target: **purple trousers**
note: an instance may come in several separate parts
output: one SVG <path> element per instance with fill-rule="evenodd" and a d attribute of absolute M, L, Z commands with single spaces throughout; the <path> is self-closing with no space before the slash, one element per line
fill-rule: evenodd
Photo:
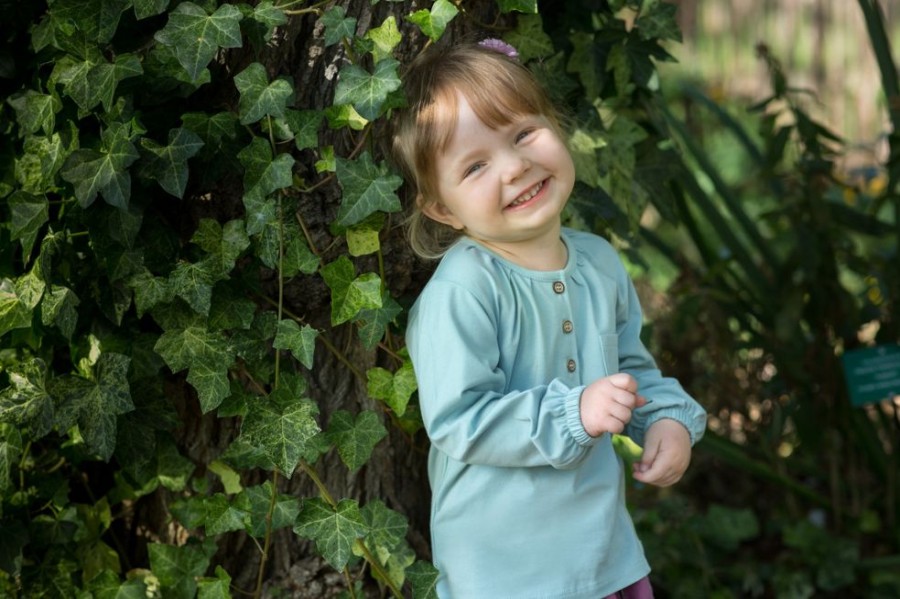
<path fill-rule="evenodd" d="M 653 591 L 648 577 L 644 577 L 636 582 L 608 596 L 603 599 L 653 599 Z"/>

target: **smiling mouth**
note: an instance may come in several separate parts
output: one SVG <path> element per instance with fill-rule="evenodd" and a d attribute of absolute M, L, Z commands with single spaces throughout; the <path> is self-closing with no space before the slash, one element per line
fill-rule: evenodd
<path fill-rule="evenodd" d="M 541 181 L 535 185 L 520 196 L 506 207 L 508 208 L 515 208 L 533 199 L 543 188 L 546 182 L 547 181 Z"/>

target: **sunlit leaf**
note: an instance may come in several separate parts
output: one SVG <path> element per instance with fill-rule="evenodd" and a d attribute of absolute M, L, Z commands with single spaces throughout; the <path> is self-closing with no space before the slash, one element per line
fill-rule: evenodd
<path fill-rule="evenodd" d="M 314 541 L 319 552 L 335 569 L 341 570 L 346 566 L 352 554 L 352 547 L 355 541 L 364 536 L 367 531 L 361 515 L 357 502 L 349 499 L 341 500 L 335 508 L 318 498 L 304 500 L 301 512 L 294 527 L 296 533 Z"/>
<path fill-rule="evenodd" d="M 400 368 L 394 373 L 380 367 L 370 368 L 367 372 L 367 391 L 370 397 L 384 401 L 398 416 L 402 416 L 405 412 L 412 394 L 417 388 L 417 383 L 411 361 L 406 359 Z"/>
<path fill-rule="evenodd" d="M 11 240 L 20 240 L 24 256 L 30 256 L 33 246 L 42 227 L 49 219 L 49 203 L 46 197 L 33 195 L 19 191 L 12 194 L 7 200 L 11 214 L 10 227 Z"/>
<path fill-rule="evenodd" d="M 374 45 L 372 52 L 376 62 L 380 61 L 391 56 L 393 51 L 402 40 L 402 36 L 398 28 L 396 18 L 392 15 L 387 17 L 379 27 L 369 29 L 366 33 L 366 38 L 372 40 Z"/>
<path fill-rule="evenodd" d="M 62 108 L 62 104 L 57 96 L 50 94 L 42 94 L 30 89 L 25 92 L 14 94 L 6 101 L 12 106 L 16 113 L 16 119 L 22 129 L 28 133 L 35 133 L 42 129 L 45 134 L 50 135 L 55 128 L 55 116 Z"/>
<path fill-rule="evenodd" d="M 320 429 L 314 417 L 318 412 L 317 406 L 308 399 L 295 395 L 285 388 L 281 387 L 256 402 L 241 424 L 241 439 L 254 447 L 258 448 L 276 464 L 285 476 L 289 477 L 294 471 L 308 441 L 318 433 Z"/>
<path fill-rule="evenodd" d="M 15 424 L 17 430 L 26 431 L 32 439 L 39 439 L 49 433 L 54 423 L 54 406 L 52 397 L 46 388 L 47 372 L 46 364 L 41 359 L 31 358 L 6 368 L 9 385 L 0 392 L 0 422 Z"/>
<path fill-rule="evenodd" d="M 381 278 L 376 273 L 366 273 L 356 278 L 354 265 L 346 256 L 342 256 L 321 269 L 321 273 L 332 294 L 332 324 L 336 325 L 354 318 L 362 309 L 376 309 L 382 307 Z"/>
<path fill-rule="evenodd" d="M 449 23 L 459 12 L 455 5 L 448 0 L 436 0 L 430 10 L 426 9 L 419 10 L 406 17 L 406 19 L 418 26 L 421 31 L 432 40 L 435 41 L 441 37 Z"/>

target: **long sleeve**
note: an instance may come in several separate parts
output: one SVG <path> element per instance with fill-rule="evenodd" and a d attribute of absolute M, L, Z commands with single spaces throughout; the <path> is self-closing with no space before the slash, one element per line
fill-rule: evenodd
<path fill-rule="evenodd" d="M 511 373 L 504 370 L 501 355 L 498 310 L 484 299 L 477 298 L 473 290 L 454 282 L 436 281 L 431 283 L 419 301 L 408 328 L 408 344 L 419 384 L 423 420 L 432 443 L 451 458 L 465 463 L 514 467 L 549 466 L 566 468 L 576 464 L 596 441 L 585 432 L 580 419 L 579 403 L 583 385 L 569 386 L 558 378 L 528 388 L 511 386 Z M 519 352 L 520 359 L 531 359 L 523 352 Z M 520 361 L 518 368 L 529 367 Z"/>

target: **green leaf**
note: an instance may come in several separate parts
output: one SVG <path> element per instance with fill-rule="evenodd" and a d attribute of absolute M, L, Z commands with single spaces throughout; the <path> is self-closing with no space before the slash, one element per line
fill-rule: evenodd
<path fill-rule="evenodd" d="M 524 15 L 517 18 L 516 23 L 516 29 L 504 35 L 504 40 L 514 46 L 519 54 L 519 60 L 525 62 L 538 58 L 545 58 L 554 54 L 554 48 L 553 43 L 549 36 L 545 33 L 540 15 Z"/>
<path fill-rule="evenodd" d="M 14 329 L 31 327 L 32 311 L 22 299 L 15 283 L 9 279 L 0 279 L 0 336 Z"/>
<path fill-rule="evenodd" d="M 118 25 L 121 13 L 129 7 L 131 3 L 129 0 L 58 0 L 52 4 L 52 16 L 60 22 L 66 23 L 73 27 L 89 41 L 102 45 L 108 43 L 113 37 Z"/>
<path fill-rule="evenodd" d="M 336 325 L 351 320 L 363 309 L 376 309 L 382 306 L 381 287 L 382 283 L 380 277 L 374 273 L 367 273 L 355 278 L 355 268 L 347 256 L 342 256 L 321 269 L 321 273 L 332 294 L 332 324 Z"/>
<path fill-rule="evenodd" d="M 220 48 L 241 48 L 241 34 L 239 22 L 243 17 L 239 9 L 231 4 L 223 4 L 211 15 L 198 5 L 191 2 L 183 2 L 170 12 L 166 26 L 155 34 L 155 39 L 162 44 L 171 47 L 174 51 L 178 61 L 188 73 L 192 81 L 198 81 L 202 73 Z"/>
<path fill-rule="evenodd" d="M 319 552 L 335 569 L 342 570 L 347 564 L 352 554 L 352 547 L 355 541 L 365 535 L 366 529 L 357 502 L 349 499 L 341 500 L 334 509 L 320 498 L 306 499 L 293 530 L 297 533 L 314 541 Z"/>
<path fill-rule="evenodd" d="M 30 358 L 22 362 L 5 368 L 9 381 L 9 386 L 0 391 L 0 422 L 15 424 L 17 430 L 26 431 L 32 440 L 38 440 L 51 431 L 54 423 L 54 406 L 52 398 L 46 389 L 47 367 L 41 359 Z"/>
<path fill-rule="evenodd" d="M 681 42 L 682 38 L 681 30 L 678 24 L 676 15 L 677 5 L 665 2 L 649 3 L 646 10 L 642 10 L 635 23 L 638 34 L 644 39 L 651 39 L 670 40 Z"/>
<path fill-rule="evenodd" d="M 340 42 L 344 38 L 352 39 L 355 34 L 357 20 L 354 18 L 346 17 L 346 9 L 341 6 L 335 6 L 325 11 L 320 20 L 325 28 L 324 38 L 326 47 Z"/>
<path fill-rule="evenodd" d="M 500 8 L 501 13 L 519 12 L 527 14 L 538 14 L 538 5 L 537 0 L 497 0 L 498 7 Z"/>
<path fill-rule="evenodd" d="M 441 37 L 450 21 L 458 14 L 458 10 L 449 0 L 436 0 L 430 10 L 423 9 L 410 14 L 406 19 L 418 26 L 421 31 L 433 41 L 435 41 Z"/>
<path fill-rule="evenodd" d="M 133 290 L 136 310 L 139 317 L 143 316 L 147 311 L 162 303 L 168 303 L 174 298 L 175 294 L 167 278 L 154 276 L 145 269 L 128 279 L 127 285 Z"/>
<path fill-rule="evenodd" d="M 358 223 L 377 211 L 394 212 L 401 210 L 401 203 L 395 192 L 402 183 L 402 178 L 390 172 L 384 163 L 376 165 L 368 152 L 364 152 L 356 161 L 337 157 L 336 172 L 340 184 L 344 192 L 335 222 L 342 226 L 350 226 Z"/>
<path fill-rule="evenodd" d="M 61 173 L 63 178 L 74 185 L 75 193 L 80 205 L 85 208 L 92 204 L 99 192 L 108 204 L 121 208 L 127 207 L 131 191 L 131 178 L 127 169 L 140 156 L 130 138 L 128 127 L 114 122 L 103 133 L 103 145 L 100 150 L 84 149 L 74 151 L 66 161 Z"/>
<path fill-rule="evenodd" d="M 302 150 L 311 148 L 315 148 L 319 145 L 318 138 L 318 130 L 324 117 L 320 111 L 310 110 L 295 110 L 289 109 L 285 111 L 283 121 L 287 131 L 279 135 L 279 139 L 285 140 L 294 139 L 296 150 Z"/>
<path fill-rule="evenodd" d="M 36 196 L 20 191 L 16 191 L 7 200 L 11 215 L 9 224 L 11 240 L 19 240 L 23 250 L 23 254 L 27 259 L 30 255 L 40 230 L 49 218 L 49 202 L 45 196 Z"/>
<path fill-rule="evenodd" d="M 70 142 L 65 143 L 61 134 L 55 133 L 49 137 L 31 136 L 26 137 L 23 146 L 23 153 L 15 160 L 15 177 L 21 186 L 21 191 L 37 195 L 56 192 L 58 187 L 57 174 L 70 154 L 77 148 L 77 136 L 66 137 Z"/>
<path fill-rule="evenodd" d="M 258 3 L 253 9 L 252 14 L 246 15 L 246 19 L 242 24 L 242 29 L 251 42 L 255 49 L 259 50 L 272 40 L 276 28 L 289 22 L 287 16 L 281 8 L 274 6 L 270 0 L 265 0 Z"/>
<path fill-rule="evenodd" d="M 57 96 L 50 94 L 44 94 L 31 90 L 12 95 L 7 101 L 16 112 L 16 119 L 21 129 L 27 133 L 35 133 L 39 130 L 43 130 L 46 135 L 51 135 L 55 128 L 55 116 L 62 108 L 62 103 Z"/>
<path fill-rule="evenodd" d="M 301 328 L 296 321 L 284 319 L 279 322 L 273 346 L 276 349 L 289 349 L 293 356 L 307 368 L 312 368 L 315 345 L 315 341 L 319 332 L 307 324 Z"/>
<path fill-rule="evenodd" d="M 172 492 L 181 492 L 187 487 L 187 483 L 196 468 L 194 463 L 189 459 L 181 454 L 174 440 L 166 436 L 161 436 L 155 447 L 156 469 L 155 475 L 161 485 Z"/>
<path fill-rule="evenodd" d="M 198 599 L 231 599 L 232 596 L 230 592 L 231 578 L 225 570 L 220 566 L 216 566 L 215 572 L 216 576 L 215 578 L 202 577 L 198 579 Z"/>
<path fill-rule="evenodd" d="M 363 411 L 354 419 L 353 415 L 343 410 L 338 410 L 331 417 L 325 438 L 336 446 L 339 456 L 353 473 L 368 461 L 375 445 L 387 435 L 387 431 L 376 414 L 371 411 Z"/>
<path fill-rule="evenodd" d="M 356 257 L 375 253 L 379 251 L 381 247 L 379 233 L 379 229 L 367 227 L 352 227 L 347 230 L 346 237 L 350 255 Z"/>
<path fill-rule="evenodd" d="M 191 240 L 207 252 L 210 256 L 220 278 L 225 276 L 233 270 L 237 259 L 250 245 L 250 240 L 247 236 L 243 220 L 239 219 L 229 221 L 223 226 L 215 220 L 206 218 L 201 220 Z"/>
<path fill-rule="evenodd" d="M 270 526 L 272 531 L 291 526 L 295 521 L 300 511 L 300 500 L 293 495 L 279 494 L 275 497 L 274 506 L 272 502 L 274 488 L 271 481 L 267 481 L 260 485 L 246 488 L 235 500 L 235 505 L 241 508 L 248 516 L 245 526 L 248 533 L 253 537 L 260 538 L 265 536 L 267 527 L 267 518 L 270 506 L 273 508 Z"/>
<path fill-rule="evenodd" d="M 173 292 L 187 302 L 196 312 L 205 316 L 209 315 L 213 285 L 222 276 L 218 264 L 214 257 L 208 257 L 196 263 L 180 261 L 170 275 L 169 284 Z"/>
<path fill-rule="evenodd" d="M 372 350 L 384 337 L 388 327 L 402 312 L 402 308 L 389 294 L 385 293 L 382 299 L 382 307 L 375 309 L 363 309 L 357 314 L 356 321 L 359 325 L 358 334 L 365 347 Z"/>
<path fill-rule="evenodd" d="M 253 235 L 263 230 L 265 226 L 276 219 L 276 203 L 266 199 L 272 192 L 292 186 L 292 169 L 295 161 L 290 154 L 279 154 L 274 160 L 269 143 L 260 137 L 254 137 L 251 143 L 239 153 L 239 159 L 244 168 L 244 203 L 247 213 L 246 218 L 247 222 L 246 231 L 248 235 Z"/>
<path fill-rule="evenodd" d="M 178 198 L 183 198 L 187 183 L 189 171 L 187 161 L 197 153 L 204 144 L 198 135 L 185 128 L 177 128 L 169 130 L 168 139 L 168 145 L 162 146 L 148 138 L 141 138 L 141 144 L 147 155 L 147 161 L 145 167 L 148 176 L 157 181 L 165 191 Z"/>
<path fill-rule="evenodd" d="M 354 64 L 345 65 L 340 71 L 338 83 L 335 91 L 334 104 L 351 104 L 358 113 L 370 122 L 379 116 L 381 108 L 390 93 L 398 89 L 401 83 L 398 73 L 399 62 L 392 58 L 385 58 L 376 64 L 374 70 L 371 74 L 361 67 Z"/>
<path fill-rule="evenodd" d="M 398 416 L 403 416 L 413 392 L 418 388 L 411 360 L 405 359 L 401 367 L 394 373 L 379 367 L 370 368 L 367 372 L 367 392 L 370 397 L 384 401 Z"/>
<path fill-rule="evenodd" d="M 246 296 L 245 290 L 232 285 L 217 285 L 214 291 L 208 321 L 208 325 L 211 330 L 218 330 L 239 329 L 246 330 L 250 328 L 256 312 L 256 304 Z"/>
<path fill-rule="evenodd" d="M 291 223 L 292 226 L 285 227 L 285 237 L 287 237 L 287 244 L 284 251 L 284 255 L 282 265 L 282 275 L 287 278 L 292 277 L 298 273 L 312 274 L 318 270 L 320 262 L 319 257 L 312 253 L 309 248 L 305 238 L 297 226 Z"/>
<path fill-rule="evenodd" d="M 55 325 L 67 340 L 71 340 L 77 323 L 78 315 L 76 309 L 80 302 L 76 294 L 68 288 L 60 285 L 55 285 L 45 294 L 41 308 L 42 323 L 46 326 Z"/>
<path fill-rule="evenodd" d="M 250 445 L 259 449 L 276 464 L 285 476 L 290 477 L 296 467 L 308 441 L 316 435 L 320 429 L 314 417 L 318 412 L 317 405 L 305 398 L 296 395 L 284 387 L 279 387 L 267 397 L 261 398 L 254 404 L 242 423 L 240 438 Z"/>
<path fill-rule="evenodd" d="M 67 424 L 72 421 L 77 422 L 81 436 L 90 452 L 105 461 L 109 461 L 115 447 L 118 415 L 124 414 L 134 409 L 127 376 L 131 360 L 128 356 L 112 353 L 102 353 L 97 361 L 93 381 L 76 375 L 66 375 L 51 380 L 47 387 L 57 404 L 57 417 L 64 416 L 60 421 L 60 428 L 68 428 Z"/>
<path fill-rule="evenodd" d="M 197 390 L 204 413 L 209 412 L 220 404 L 229 393 L 227 381 L 227 373 L 235 358 L 234 350 L 222 334 L 197 325 L 192 325 L 185 328 L 165 331 L 154 346 L 154 350 L 162 357 L 173 372 L 189 369 L 188 380 Z"/>
<path fill-rule="evenodd" d="M 430 563 L 422 561 L 418 561 L 406 570 L 406 576 L 410 581 L 413 593 L 413 599 L 438 599 L 436 588 L 439 571 Z"/>
<path fill-rule="evenodd" d="M 107 568 L 88 581 L 86 589 L 91 593 L 87 596 L 93 599 L 146 599 L 148 595 L 148 588 L 146 583 L 139 578 L 132 578 L 123 582 L 115 571 Z"/>
<path fill-rule="evenodd" d="M 402 36 L 398 28 L 396 18 L 392 15 L 387 17 L 379 27 L 369 29 L 366 33 L 365 37 L 374 43 L 372 53 L 376 62 L 392 56 L 392 52 L 402 40 Z"/>
<path fill-rule="evenodd" d="M 408 527 L 408 521 L 403 515 L 386 507 L 383 501 L 375 499 L 361 508 L 361 515 L 368 530 L 365 540 L 372 548 L 381 548 L 392 550 L 405 539 Z"/>
<path fill-rule="evenodd" d="M 139 20 L 160 14 L 165 11 L 171 0 L 132 0 L 135 16 Z"/>
<path fill-rule="evenodd" d="M 292 101 L 294 93 L 293 87 L 286 79 L 280 78 L 270 83 L 265 68 L 262 64 L 255 62 L 233 77 L 235 84 L 240 93 L 239 106 L 240 124 L 247 125 L 256 122 L 266 116 L 277 118 L 282 118 L 288 105 Z"/>
<path fill-rule="evenodd" d="M 22 433 L 14 426 L 7 422 L 0 422 L 0 492 L 5 493 L 9 490 L 14 488 L 10 479 L 14 470 L 19 462 L 19 458 L 22 454 Z"/>
<path fill-rule="evenodd" d="M 140 60 L 135 55 L 125 53 L 115 57 L 114 62 L 108 62 L 102 57 L 93 57 L 80 61 L 76 61 L 70 57 L 63 58 L 55 66 L 52 76 L 63 86 L 64 94 L 72 98 L 82 111 L 89 111 L 101 103 L 106 111 L 110 113 L 115 102 L 115 94 L 118 83 L 124 79 L 141 75 L 143 70 Z"/>
<path fill-rule="evenodd" d="M 162 596 L 173 599 L 193 599 L 197 590 L 197 579 L 204 575 L 216 550 L 215 539 L 210 537 L 201 544 L 189 544 L 180 546 L 157 543 L 149 543 L 148 550 L 151 569 L 158 579 L 162 587 Z"/>

